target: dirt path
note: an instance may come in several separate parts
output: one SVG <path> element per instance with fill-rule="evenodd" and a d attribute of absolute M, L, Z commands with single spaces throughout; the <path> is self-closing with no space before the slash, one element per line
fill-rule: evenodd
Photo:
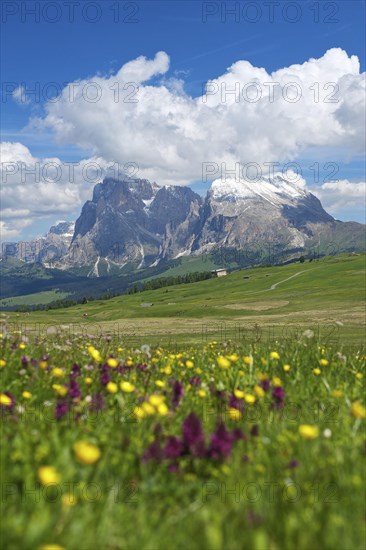
<path fill-rule="evenodd" d="M 272 285 L 268 290 L 272 290 L 276 288 L 279 285 L 301 274 L 309 270 L 304 270 L 299 272 L 298 272 L 291 276 L 287 278 Z"/>

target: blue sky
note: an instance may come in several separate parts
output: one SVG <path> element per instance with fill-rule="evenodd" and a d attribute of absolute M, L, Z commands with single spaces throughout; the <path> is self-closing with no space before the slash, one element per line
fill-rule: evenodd
<path fill-rule="evenodd" d="M 41 90 L 47 83 L 54 82 L 63 87 L 67 83 L 99 75 L 103 77 L 115 73 L 126 63 L 140 56 L 152 58 L 161 50 L 170 56 L 170 67 L 164 78 L 183 78 L 185 93 L 193 98 L 201 96 L 204 83 L 221 75 L 236 61 L 246 60 L 256 67 L 263 67 L 269 73 L 294 64 L 302 64 L 311 58 L 321 58 L 330 48 L 342 48 L 349 56 L 358 55 L 362 73 L 365 69 L 365 2 L 355 0 L 331 2 L 299 1 L 295 3 L 301 11 L 296 13 L 290 2 L 275 2 L 272 23 L 267 2 L 239 2 L 240 11 L 237 22 L 234 15 L 225 14 L 225 9 L 234 9 L 235 2 L 163 1 L 111 2 L 107 0 L 96 4 L 99 8 L 99 21 L 89 21 L 97 14 L 91 6 L 86 13 L 89 20 L 82 16 L 82 9 L 91 2 L 82 2 L 75 7 L 74 22 L 70 21 L 68 10 L 63 2 L 58 2 L 60 21 L 51 22 L 57 13 L 51 9 L 36 22 L 33 14 L 20 13 L 23 4 L 30 10 L 36 2 L 12 2 L 9 8 L 2 6 L 3 25 L 1 54 L 2 82 L 24 84 L 29 91 L 39 83 Z M 57 157 L 62 160 L 69 161 L 85 158 L 90 151 L 81 149 L 78 143 L 56 142 L 53 129 L 35 130 L 29 123 L 30 119 L 44 116 L 44 99 L 34 102 L 31 95 L 29 104 L 21 105 L 9 97 L 5 97 L 2 86 L 2 141 L 19 142 L 26 146 L 34 157 Z M 338 178 L 364 182 L 364 160 L 361 155 L 340 155 Z M 41 216 L 19 236 L 33 235 L 47 228 L 56 216 L 47 218 Z M 362 211 L 345 209 L 337 214 L 338 218 L 363 220 Z M 318 156 L 307 149 L 306 160 L 302 159 L 305 178 L 310 172 L 309 167 Z M 192 180 L 193 188 L 204 192 L 205 186 Z M 67 218 L 73 219 L 79 210 L 79 205 Z M 115 23 L 116 10 L 117 3 L 119 7 L 119 21 Z M 327 171 L 321 168 L 322 179 L 326 178 Z M 299 21 L 288 22 L 297 16 Z M 16 10 L 13 15 L 5 10 Z M 47 4 L 40 1 L 41 9 Z M 154 84 L 155 76 L 149 83 Z M 257 21 L 249 22 L 257 16 Z"/>

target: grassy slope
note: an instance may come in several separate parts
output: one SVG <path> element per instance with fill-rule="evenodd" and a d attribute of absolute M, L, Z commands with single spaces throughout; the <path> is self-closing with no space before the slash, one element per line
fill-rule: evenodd
<path fill-rule="evenodd" d="M 60 300 L 68 297 L 67 293 L 56 290 L 49 290 L 51 291 L 46 291 L 7 298 L 0 300 L 0 307 L 5 307 L 17 305 L 28 305 L 47 304 L 52 302 L 56 300 Z"/>
<path fill-rule="evenodd" d="M 365 255 L 357 256 L 345 255 L 302 264 L 297 263 L 285 266 L 242 270 L 223 278 L 155 290 L 137 294 L 118 297 L 107 301 L 94 301 L 88 304 L 65 309 L 46 312 L 34 312 L 25 317 L 13 313 L 9 315 L 11 321 L 16 322 L 55 324 L 70 324 L 92 334 L 102 330 L 113 334 L 119 332 L 120 337 L 133 334 L 149 341 L 161 340 L 169 336 L 179 341 L 202 341 L 202 333 L 216 339 L 223 337 L 223 327 L 225 327 L 225 337 L 237 339 L 234 333 L 239 326 L 253 337 L 253 328 L 256 323 L 263 329 L 273 326 L 276 335 L 288 335 L 289 325 L 298 325 L 300 330 L 311 329 L 323 336 L 332 334 L 352 342 L 362 341 L 364 335 L 365 287 Z M 272 285 L 290 277 L 300 271 L 304 272 L 270 290 Z M 153 307 L 142 308 L 140 303 L 153 302 Z M 82 317 L 85 312 L 89 317 Z"/>

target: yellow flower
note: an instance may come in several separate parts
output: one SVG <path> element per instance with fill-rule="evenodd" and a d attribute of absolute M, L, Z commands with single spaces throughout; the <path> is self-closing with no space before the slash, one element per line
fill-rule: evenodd
<path fill-rule="evenodd" d="M 97 349 L 92 346 L 88 346 L 87 350 L 90 356 L 97 362 L 101 362 L 101 357 L 100 353 Z"/>
<path fill-rule="evenodd" d="M 121 348 L 120 346 L 117 350 L 118 352 L 122 352 L 123 350 L 122 346 Z"/>
<path fill-rule="evenodd" d="M 274 387 L 278 387 L 282 386 L 282 382 L 280 378 L 278 377 L 273 377 L 272 379 L 272 383 Z"/>
<path fill-rule="evenodd" d="M 201 389 L 202 390 L 200 390 L 197 392 L 198 396 L 202 398 L 206 396 L 206 391 Z"/>
<path fill-rule="evenodd" d="M 48 365 L 47 361 L 43 360 L 42 359 L 39 363 L 40 368 L 42 369 L 46 369 L 48 366 Z"/>
<path fill-rule="evenodd" d="M 101 452 L 99 448 L 93 444 L 92 444 L 87 441 L 80 441 L 75 443 L 73 447 L 75 455 L 78 461 L 82 464 L 88 465 L 96 463 L 101 457 Z"/>
<path fill-rule="evenodd" d="M 159 415 L 163 416 L 167 415 L 169 411 L 168 407 L 165 403 L 161 403 L 157 408 L 157 411 Z"/>
<path fill-rule="evenodd" d="M 162 368 L 162 372 L 168 375 L 170 375 L 172 373 L 172 369 L 170 365 L 167 365 L 163 370 Z"/>
<path fill-rule="evenodd" d="M 149 397 L 149 402 L 152 406 L 157 407 L 164 402 L 164 396 L 154 394 Z"/>
<path fill-rule="evenodd" d="M 109 393 L 116 393 L 118 390 L 118 385 L 114 382 L 111 381 L 107 383 L 106 388 Z"/>
<path fill-rule="evenodd" d="M 24 397 L 22 398 L 29 399 L 32 397 L 32 393 L 28 391 L 23 391 L 22 396 Z"/>
<path fill-rule="evenodd" d="M 255 403 L 256 399 L 254 395 L 246 394 L 244 398 L 246 403 L 251 404 Z"/>
<path fill-rule="evenodd" d="M 67 395 L 68 391 L 68 388 L 64 386 L 57 384 L 53 384 L 52 387 L 56 392 L 59 395 L 63 397 Z"/>
<path fill-rule="evenodd" d="M 54 368 L 53 368 L 51 372 L 52 376 L 57 377 L 55 378 L 60 378 L 65 376 L 65 375 L 64 371 L 60 368 L 56 367 Z"/>
<path fill-rule="evenodd" d="M 0 359 L 0 368 L 4 368 L 6 365 L 6 360 L 2 359 Z"/>
<path fill-rule="evenodd" d="M 139 419 L 141 419 L 145 417 L 146 413 L 145 413 L 143 408 L 138 406 L 134 408 L 133 412 L 134 416 L 135 416 Z"/>
<path fill-rule="evenodd" d="M 125 362 L 125 366 L 130 367 L 133 365 L 133 362 L 131 358 L 127 358 L 129 359 Z"/>
<path fill-rule="evenodd" d="M 243 360 L 245 365 L 251 366 L 253 363 L 253 357 L 251 356 L 244 356 Z"/>
<path fill-rule="evenodd" d="M 357 418 L 365 418 L 366 416 L 366 410 L 361 404 L 359 401 L 355 401 L 352 405 L 351 410 L 352 417 L 353 416 Z"/>
<path fill-rule="evenodd" d="M 320 359 L 319 362 L 320 366 L 327 366 L 329 365 L 329 361 L 326 359 Z"/>
<path fill-rule="evenodd" d="M 129 382 L 127 381 L 123 381 L 120 383 L 120 387 L 123 392 L 127 393 L 131 393 L 135 391 L 135 386 Z"/>
<path fill-rule="evenodd" d="M 308 439 L 311 440 L 317 438 L 319 434 L 319 430 L 317 426 L 307 425 L 300 425 L 299 428 L 299 433 L 304 439 Z"/>
<path fill-rule="evenodd" d="M 231 366 L 231 363 L 229 359 L 222 356 L 219 356 L 217 359 L 217 361 L 218 365 L 222 368 L 227 369 Z"/>
<path fill-rule="evenodd" d="M 116 368 L 118 365 L 118 360 L 114 358 L 108 358 L 107 361 L 108 366 L 112 368 Z"/>
<path fill-rule="evenodd" d="M 93 381 L 91 377 L 87 377 L 85 378 L 85 382 L 87 385 L 91 385 Z"/>
<path fill-rule="evenodd" d="M 42 546 L 37 549 L 39 550 L 66 550 L 63 546 L 56 544 L 45 544 L 47 545 L 42 545 Z"/>
<path fill-rule="evenodd" d="M 62 505 L 66 508 L 75 506 L 76 502 L 76 497 L 70 494 L 64 494 L 62 498 Z"/>
<path fill-rule="evenodd" d="M 12 403 L 12 399 L 10 397 L 3 393 L 0 393 L 0 404 L 6 406 L 10 406 Z"/>
<path fill-rule="evenodd" d="M 22 343 L 20 344 L 19 345 L 19 349 L 24 350 L 26 348 L 26 344 Z"/>
<path fill-rule="evenodd" d="M 283 364 L 283 369 L 285 372 L 289 372 L 291 367 L 289 366 L 291 365 L 286 364 L 284 366 Z"/>
<path fill-rule="evenodd" d="M 239 389 L 235 389 L 234 392 L 234 396 L 238 399 L 244 399 L 244 397 L 245 395 L 243 391 Z"/>
<path fill-rule="evenodd" d="M 157 380 L 156 382 L 155 380 L 155 384 L 157 387 L 164 388 L 165 386 L 165 382 L 161 381 L 162 380 Z"/>
<path fill-rule="evenodd" d="M 270 354 L 270 358 L 273 360 L 279 360 L 280 358 L 280 356 L 277 351 L 272 351 Z"/>
<path fill-rule="evenodd" d="M 141 407 L 145 415 L 151 415 L 155 413 L 155 409 L 153 405 L 152 406 L 149 402 L 146 402 L 142 403 Z M 136 410 L 138 408 L 137 406 Z"/>
<path fill-rule="evenodd" d="M 363 374 L 358 372 L 357 372 L 355 376 L 356 376 L 356 378 L 361 380 L 363 378 Z"/>
<path fill-rule="evenodd" d="M 240 357 L 236 354 L 232 354 L 229 356 L 228 357 L 231 362 L 237 362 L 239 358 Z"/>
<path fill-rule="evenodd" d="M 228 411 L 228 415 L 230 419 L 237 421 L 241 419 L 242 415 L 240 410 L 233 408 L 229 408 Z"/>
<path fill-rule="evenodd" d="M 255 394 L 259 397 L 263 397 L 265 396 L 265 392 L 263 388 L 261 386 L 257 385 L 256 384 L 254 388 Z"/>
<path fill-rule="evenodd" d="M 61 478 L 61 476 L 56 469 L 52 466 L 43 466 L 38 469 L 38 478 L 42 485 L 47 485 L 52 483 L 56 484 L 60 482 Z"/>
<path fill-rule="evenodd" d="M 314 368 L 313 371 L 314 374 L 318 376 L 319 375 L 321 374 L 321 370 L 318 368 Z"/>
<path fill-rule="evenodd" d="M 200 374 L 202 373 L 202 369 L 198 368 L 196 368 L 195 371 L 195 373 L 199 375 Z"/>
<path fill-rule="evenodd" d="M 190 360 L 187 360 L 186 363 L 185 362 L 187 368 L 193 368 L 194 366 L 194 362 Z"/>

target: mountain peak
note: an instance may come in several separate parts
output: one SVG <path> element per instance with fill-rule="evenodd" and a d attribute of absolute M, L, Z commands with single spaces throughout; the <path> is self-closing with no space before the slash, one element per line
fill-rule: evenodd
<path fill-rule="evenodd" d="M 257 181 L 249 180 L 242 180 L 238 181 L 230 177 L 224 181 L 221 179 L 215 180 L 212 184 L 209 193 L 211 199 L 221 202 L 222 201 L 236 202 L 246 200 L 266 201 L 270 203 L 274 206 L 279 206 L 283 204 L 291 203 L 297 200 L 310 196 L 310 193 L 305 190 L 304 186 L 284 178 L 281 174 L 276 174 L 271 178 L 263 177 Z"/>

